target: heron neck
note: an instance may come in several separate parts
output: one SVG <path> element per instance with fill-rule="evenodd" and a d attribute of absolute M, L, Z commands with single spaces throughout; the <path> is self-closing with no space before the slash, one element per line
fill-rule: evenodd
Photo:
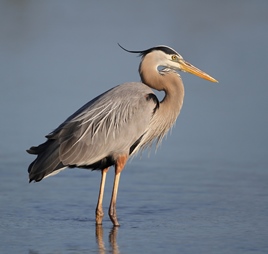
<path fill-rule="evenodd" d="M 171 70 L 169 71 L 164 71 L 160 73 L 156 68 L 149 64 L 145 64 L 142 61 L 140 68 L 140 73 L 142 82 L 150 87 L 159 91 L 164 91 L 165 95 L 163 99 L 160 103 L 159 111 L 161 111 L 162 115 L 167 115 L 171 118 L 174 123 L 181 109 L 183 103 L 184 95 L 184 88 L 183 83 L 180 76 L 175 72 Z"/>

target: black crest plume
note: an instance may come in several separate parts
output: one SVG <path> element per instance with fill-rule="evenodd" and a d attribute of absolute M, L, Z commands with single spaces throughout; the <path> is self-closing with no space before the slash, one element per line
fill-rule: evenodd
<path fill-rule="evenodd" d="M 150 49 L 140 51 L 136 51 L 128 50 L 123 47 L 118 43 L 119 47 L 126 51 L 126 52 L 133 53 L 137 53 L 140 55 L 138 56 L 143 56 L 143 57 L 147 54 L 155 50 L 159 50 L 164 52 L 164 53 L 172 55 L 173 54 L 179 55 L 176 51 L 171 48 L 164 45 L 162 45 L 150 48 Z"/>

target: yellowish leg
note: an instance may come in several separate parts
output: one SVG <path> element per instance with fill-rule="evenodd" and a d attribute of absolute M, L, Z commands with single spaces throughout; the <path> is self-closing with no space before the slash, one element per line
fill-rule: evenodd
<path fill-rule="evenodd" d="M 109 210 L 109 216 L 114 226 L 120 226 L 117 219 L 116 210 L 116 204 L 118 189 L 120 178 L 121 172 L 123 169 L 127 161 L 128 157 L 127 155 L 123 155 L 119 157 L 118 158 L 115 165 L 115 174 L 113 188 L 110 205 Z"/>
<path fill-rule="evenodd" d="M 116 210 L 116 204 L 118 188 L 119 184 L 120 176 L 121 173 L 117 173 L 119 174 L 115 174 L 113 189 L 110 205 L 109 210 L 109 216 L 111 220 L 115 227 L 116 226 L 120 226 L 117 219 Z"/>
<path fill-rule="evenodd" d="M 102 174 L 100 186 L 98 201 L 96 208 L 96 223 L 97 225 L 101 225 L 102 224 L 102 220 L 104 215 L 102 203 L 103 203 L 104 190 L 105 186 L 106 176 L 109 169 L 110 168 L 106 168 L 102 170 Z"/>

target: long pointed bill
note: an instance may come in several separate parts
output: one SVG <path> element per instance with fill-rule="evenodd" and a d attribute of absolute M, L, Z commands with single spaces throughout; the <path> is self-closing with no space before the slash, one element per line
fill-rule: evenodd
<path fill-rule="evenodd" d="M 182 71 L 190 73 L 195 75 L 204 79 L 212 82 L 217 82 L 218 84 L 218 81 L 204 72 L 194 66 L 182 59 L 179 62 L 180 66 Z"/>

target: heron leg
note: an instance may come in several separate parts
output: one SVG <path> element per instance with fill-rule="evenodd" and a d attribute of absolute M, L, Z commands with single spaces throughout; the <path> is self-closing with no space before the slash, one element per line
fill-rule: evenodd
<path fill-rule="evenodd" d="M 106 178 L 106 175 L 109 169 L 109 167 L 104 169 L 103 169 L 101 173 L 102 173 L 101 181 L 100 186 L 99 192 L 98 201 L 96 208 L 96 225 L 100 225 L 102 224 L 102 220 L 104 215 L 102 203 L 103 203 L 104 190 Z"/>
<path fill-rule="evenodd" d="M 116 210 L 116 205 L 117 195 L 119 183 L 121 172 L 123 169 L 127 161 L 128 157 L 127 155 L 121 155 L 123 156 L 119 156 L 115 164 L 115 174 L 113 188 L 110 205 L 109 210 L 109 216 L 114 226 L 120 226 L 117 219 Z"/>

